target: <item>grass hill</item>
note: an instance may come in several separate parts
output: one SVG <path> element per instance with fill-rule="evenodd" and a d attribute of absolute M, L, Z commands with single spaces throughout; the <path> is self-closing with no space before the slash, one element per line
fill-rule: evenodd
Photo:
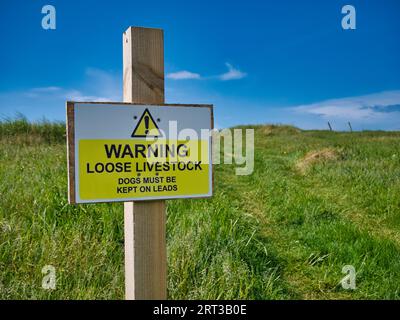
<path fill-rule="evenodd" d="M 167 201 L 168 297 L 172 299 L 399 299 L 400 292 L 400 132 L 361 132 L 345 133 L 322 131 L 304 131 L 288 126 L 255 126 L 255 172 L 249 176 L 236 176 L 233 165 L 215 165 L 215 194 L 212 199 Z M 21 119 L 4 121 L 0 125 L 0 299 L 123 299 L 124 289 L 123 256 L 123 207 L 121 203 L 71 206 L 67 204 L 67 174 L 64 124 L 44 122 L 33 124 Z M 340 283 L 344 265 L 353 265 L 357 271 L 356 290 L 344 290 Z M 42 267 L 52 265 L 56 268 L 57 288 L 52 291 L 42 289 Z"/>

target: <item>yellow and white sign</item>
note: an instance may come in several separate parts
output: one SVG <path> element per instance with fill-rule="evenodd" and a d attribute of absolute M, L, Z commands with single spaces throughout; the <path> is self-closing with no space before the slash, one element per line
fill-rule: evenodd
<path fill-rule="evenodd" d="M 122 103 L 87 103 L 67 102 L 69 197 L 69 203 L 82 203 L 183 198 L 208 197 L 212 195 L 211 131 L 213 127 L 212 105 L 142 105 Z"/>

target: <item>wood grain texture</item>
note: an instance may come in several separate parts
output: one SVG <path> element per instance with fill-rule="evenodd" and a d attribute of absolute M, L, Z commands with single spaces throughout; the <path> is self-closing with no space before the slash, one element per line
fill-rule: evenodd
<path fill-rule="evenodd" d="M 160 29 L 155 29 L 134 27 L 130 27 L 124 34 L 123 39 L 123 79 L 124 91 L 124 102 L 147 103 L 164 103 L 164 40 L 163 31 Z"/>
<path fill-rule="evenodd" d="M 125 257 L 125 295 L 127 300 L 153 300 L 158 299 L 163 300 L 167 298 L 167 268 L 166 245 L 166 216 L 165 201 L 148 201 L 144 202 L 124 202 Z M 151 104 L 164 104 L 164 65 L 163 30 L 157 29 L 130 27 L 123 35 L 123 92 L 124 102 Z"/>
<path fill-rule="evenodd" d="M 68 200 L 70 204 L 76 204 L 75 175 L 75 127 L 74 106 L 74 102 L 66 102 L 66 108 L 67 120 L 66 127 L 67 135 L 66 133 L 67 141 L 67 153 L 68 175 Z"/>

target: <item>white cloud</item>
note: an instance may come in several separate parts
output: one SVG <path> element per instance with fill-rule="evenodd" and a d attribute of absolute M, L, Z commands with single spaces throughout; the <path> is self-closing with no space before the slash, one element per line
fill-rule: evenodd
<path fill-rule="evenodd" d="M 234 80 L 241 79 L 247 76 L 247 74 L 246 73 L 241 71 L 238 69 L 234 68 L 231 64 L 227 63 L 226 62 L 227 69 L 228 67 L 228 72 L 225 73 L 218 76 L 220 80 L 225 81 L 230 80 Z"/>
<path fill-rule="evenodd" d="M 180 71 L 172 73 L 167 74 L 167 78 L 175 80 L 179 80 L 196 79 L 201 79 L 201 78 L 200 74 L 191 72 L 190 71 L 182 70 L 184 71 Z"/>
<path fill-rule="evenodd" d="M 373 120 L 379 118 L 383 118 L 388 116 L 389 106 L 400 105 L 400 90 L 396 90 L 394 91 L 388 91 L 366 95 L 327 100 L 311 104 L 297 106 L 292 109 L 298 112 L 317 115 L 327 119 L 332 118 L 350 120 Z M 398 111 L 393 113 L 398 114 Z"/>
<path fill-rule="evenodd" d="M 81 90 L 84 90 L 90 97 L 97 96 L 96 100 L 97 99 L 106 99 L 109 101 L 122 101 L 122 75 L 116 72 L 103 70 L 96 68 L 87 68 L 85 72 L 86 77 L 85 84 Z"/>
<path fill-rule="evenodd" d="M 96 95 L 86 95 L 82 94 L 82 92 L 78 90 L 63 90 L 60 96 L 66 100 L 72 101 L 91 102 L 102 102 L 118 101 L 118 100 L 110 98 L 111 97 L 104 97 Z"/>
<path fill-rule="evenodd" d="M 247 76 L 247 73 L 243 72 L 238 69 L 237 69 L 227 62 L 225 65 L 227 66 L 228 70 L 228 71 L 222 74 L 214 76 L 201 76 L 200 74 L 192 72 L 185 70 L 172 73 L 168 73 L 166 77 L 169 79 L 177 80 L 181 80 L 196 79 L 196 80 L 203 79 L 217 79 L 223 81 L 225 81 L 241 79 Z"/>
<path fill-rule="evenodd" d="M 237 97 L 207 88 L 173 82 L 169 82 L 166 86 L 166 101 L 170 102 L 189 103 L 202 103 L 214 105 L 214 120 L 218 129 L 243 124 L 290 124 L 306 130 L 328 130 L 327 120 L 335 130 L 349 131 L 348 121 L 350 120 L 353 130 L 400 130 L 400 111 L 398 107 L 371 107 L 372 110 L 379 114 L 376 117 L 353 120 L 348 117 L 346 111 L 340 110 L 314 110 L 318 105 L 322 106 L 326 101 L 323 103 L 316 103 L 312 105 L 293 106 L 289 106 L 285 103 L 277 104 L 276 101 L 260 100 L 256 101 L 249 99 L 245 96 Z M 399 100 L 396 97 L 400 92 L 398 91 L 393 94 L 384 94 L 368 95 L 367 100 L 371 102 L 378 102 L 383 103 L 388 106 L 393 105 Z M 321 116 L 322 112 L 325 114 L 343 114 L 342 118 L 333 118 Z M 345 103 L 344 99 L 336 99 L 329 102 L 340 100 Z M 376 112 L 380 110 L 388 112 Z M 305 107 L 299 110 L 298 107 Z M 353 118 L 358 115 L 354 114 Z"/>
<path fill-rule="evenodd" d="M 29 89 L 26 93 L 25 91 L 25 95 L 31 98 L 36 98 L 42 95 L 47 94 L 53 94 L 60 91 L 62 89 L 59 87 L 54 86 L 50 86 L 48 87 L 40 87 Z"/>
<path fill-rule="evenodd" d="M 104 97 L 96 95 L 84 95 L 81 91 L 74 89 L 69 89 L 58 87 L 39 87 L 30 89 L 23 93 L 26 97 L 33 100 L 48 99 L 60 99 L 72 101 L 91 101 L 95 102 L 104 101 L 109 102 L 114 100 L 109 97 Z"/>
<path fill-rule="evenodd" d="M 97 68 L 86 68 L 85 73 L 86 78 L 82 89 L 69 88 L 65 88 L 57 86 L 39 87 L 30 89 L 23 93 L 24 95 L 30 98 L 39 99 L 52 99 L 56 98 L 73 101 L 91 101 L 95 102 L 104 101 L 106 102 L 111 101 L 121 101 L 120 93 L 122 89 L 116 75 Z M 82 93 L 82 91 L 89 93 L 89 94 Z"/>
<path fill-rule="evenodd" d="M 65 116 L 65 103 L 67 100 L 72 101 L 90 101 L 97 102 L 102 101 L 106 102 L 111 101 L 122 101 L 122 77 L 120 73 L 93 68 L 86 68 L 83 81 L 78 87 L 64 87 L 55 85 L 40 87 L 35 87 L 25 90 L 16 91 L 0 92 L 0 120 L 2 116 L 12 116 L 17 112 L 21 112 L 30 119 L 39 119 L 44 116 L 49 119 L 63 119 Z"/>

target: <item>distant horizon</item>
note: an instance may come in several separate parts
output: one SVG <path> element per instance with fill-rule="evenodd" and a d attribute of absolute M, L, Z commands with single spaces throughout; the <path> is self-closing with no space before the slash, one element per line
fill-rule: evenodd
<path fill-rule="evenodd" d="M 329 129 L 328 121 L 326 124 L 326 128 L 306 129 L 300 127 L 293 124 L 287 123 L 271 123 L 268 122 L 264 123 L 248 123 L 238 124 L 228 127 L 224 127 L 216 128 L 214 129 L 220 130 L 227 129 L 231 129 L 239 127 L 265 127 L 272 126 L 285 127 L 285 126 L 294 128 L 298 129 L 302 131 L 329 131 L 341 133 L 352 132 L 368 132 L 369 131 L 374 132 L 378 131 L 385 132 L 399 132 L 400 129 L 387 130 L 381 129 L 361 129 L 355 130 L 354 127 L 352 131 L 348 126 L 346 131 L 346 129 L 338 130 L 334 128 L 331 123 L 332 130 Z M 64 126 L 66 125 L 66 119 L 53 119 L 55 120 L 48 119 L 44 116 L 36 119 L 30 119 L 20 112 L 16 112 L 15 116 L 4 116 L 0 117 L 0 124 L 2 123 L 18 121 L 25 121 L 30 124 L 39 125 L 47 123 L 54 124 L 60 124 Z M 110 101 L 110 104 L 117 101 Z"/>

